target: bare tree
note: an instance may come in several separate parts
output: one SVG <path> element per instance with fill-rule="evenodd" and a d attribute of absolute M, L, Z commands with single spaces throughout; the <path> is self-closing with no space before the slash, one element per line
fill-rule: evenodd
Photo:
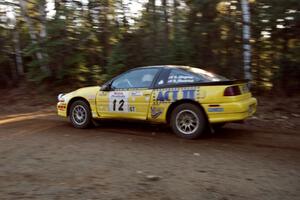
<path fill-rule="evenodd" d="M 6 1 L 2 1 L 4 2 L 0 2 L 0 5 L 8 6 L 5 10 L 0 13 L 5 20 L 4 19 L 4 24 L 0 24 L 3 27 L 8 30 L 10 30 L 10 32 L 12 36 L 12 42 L 13 42 L 12 46 L 15 57 L 15 62 L 16 68 L 11 70 L 13 79 L 15 80 L 18 76 L 23 76 L 24 74 L 23 60 L 22 59 L 21 48 L 19 34 L 19 29 L 17 19 L 19 5 L 14 2 Z M 13 12 L 13 16 L 8 16 L 8 12 Z"/>
<path fill-rule="evenodd" d="M 165 25 L 164 30 L 164 42 L 166 47 L 168 48 L 169 42 L 169 21 L 168 8 L 168 4 L 167 0 L 162 0 L 163 14 L 164 21 Z"/>
<path fill-rule="evenodd" d="M 13 39 L 15 51 L 16 63 L 17 68 L 17 72 L 18 76 L 24 76 L 24 70 L 22 57 L 20 44 L 19 31 L 17 26 L 15 26 L 15 29 L 13 31 Z"/>
<path fill-rule="evenodd" d="M 249 10 L 249 4 L 248 0 L 241 0 L 241 4 L 243 20 L 243 49 L 244 75 L 245 78 L 250 80 L 252 79 L 251 68 L 251 50 L 250 39 L 251 35 L 250 30 L 250 26 L 251 18 Z"/>
<path fill-rule="evenodd" d="M 35 33 L 33 25 L 31 18 L 27 15 L 27 8 L 26 1 L 24 0 L 19 0 L 21 10 L 21 14 L 24 19 L 26 24 L 28 27 L 29 33 L 31 40 L 31 41 L 34 45 L 38 44 L 37 39 L 36 33 Z M 36 54 L 36 56 L 40 64 L 40 67 L 43 72 L 47 74 L 50 74 L 50 70 L 48 66 L 44 63 L 44 57 L 45 57 L 41 51 L 37 51 Z M 46 33 L 46 29 L 45 20 L 42 20 L 41 23 L 41 28 L 40 37 L 45 38 L 47 34 Z M 41 12 L 40 14 L 45 17 L 45 13 L 44 15 L 45 9 L 45 5 L 43 6 L 41 6 L 39 10 Z M 44 11 L 41 11 L 42 10 Z"/>

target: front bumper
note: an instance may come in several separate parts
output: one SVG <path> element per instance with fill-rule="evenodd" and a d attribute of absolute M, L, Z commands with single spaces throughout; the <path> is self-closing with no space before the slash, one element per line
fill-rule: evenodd
<path fill-rule="evenodd" d="M 251 97 L 246 99 L 234 102 L 218 104 L 218 109 L 211 109 L 209 104 L 205 105 L 204 106 L 209 119 L 210 124 L 211 123 L 222 123 L 227 122 L 242 121 L 251 116 L 256 112 L 257 105 L 257 101 L 255 98 Z"/>
<path fill-rule="evenodd" d="M 57 113 L 58 115 L 63 117 L 67 117 L 67 104 L 64 102 L 58 102 L 57 105 Z"/>

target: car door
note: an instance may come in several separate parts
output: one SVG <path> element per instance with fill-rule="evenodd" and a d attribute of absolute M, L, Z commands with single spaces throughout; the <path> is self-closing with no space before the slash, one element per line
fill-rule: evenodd
<path fill-rule="evenodd" d="M 110 83 L 110 87 L 109 91 L 100 91 L 97 96 L 96 100 L 97 108 L 98 115 L 102 118 L 118 118 L 135 119 L 146 120 L 148 112 L 149 104 L 153 90 L 151 89 L 152 85 L 160 70 L 159 68 L 141 68 L 137 69 L 131 70 L 119 76 Z"/>
<path fill-rule="evenodd" d="M 166 122 L 167 113 L 170 105 L 175 102 L 183 99 L 187 99 L 197 101 L 204 96 L 203 92 L 199 90 L 199 87 L 192 84 L 202 82 L 203 78 L 190 72 L 186 71 L 182 69 L 174 68 L 170 68 L 164 70 L 160 75 L 155 83 L 150 106 L 150 111 L 148 114 L 148 119 L 155 122 Z"/>

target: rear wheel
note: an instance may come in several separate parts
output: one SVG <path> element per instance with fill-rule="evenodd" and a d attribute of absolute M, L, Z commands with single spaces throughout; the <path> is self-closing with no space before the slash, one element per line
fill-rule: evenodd
<path fill-rule="evenodd" d="M 174 132 L 174 133 L 183 138 L 190 139 L 195 139 L 199 137 L 204 135 L 204 134 L 206 123 L 205 117 L 203 113 L 199 107 L 193 104 L 187 103 L 179 105 L 172 111 L 170 122 L 171 127 Z"/>
<path fill-rule="evenodd" d="M 74 102 L 73 102 L 70 109 L 70 120 L 72 124 L 75 128 L 88 128 L 92 124 L 92 120 L 90 108 L 87 102 L 86 102 L 82 100 L 78 100 Z"/>

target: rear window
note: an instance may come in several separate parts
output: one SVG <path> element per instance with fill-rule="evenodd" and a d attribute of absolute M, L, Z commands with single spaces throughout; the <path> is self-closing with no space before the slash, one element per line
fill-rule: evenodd
<path fill-rule="evenodd" d="M 188 71 L 194 74 L 200 76 L 198 77 L 202 77 L 202 81 L 203 80 L 206 82 L 219 81 L 226 81 L 230 80 L 224 77 L 207 71 L 197 68 L 188 67 L 187 66 L 186 71 Z"/>
<path fill-rule="evenodd" d="M 224 81 L 228 80 L 227 78 L 214 74 L 198 68 L 184 67 L 179 69 L 180 68 L 171 69 L 167 76 L 161 78 L 157 83 L 159 85 L 168 85 L 179 84 L 198 83 L 207 82 L 220 81 Z"/>
<path fill-rule="evenodd" d="M 195 76 L 195 75 L 189 72 L 181 70 L 171 70 L 171 71 L 167 79 L 167 84 L 180 83 L 190 83 L 197 82 L 201 81 L 201 78 L 199 76 Z"/>

